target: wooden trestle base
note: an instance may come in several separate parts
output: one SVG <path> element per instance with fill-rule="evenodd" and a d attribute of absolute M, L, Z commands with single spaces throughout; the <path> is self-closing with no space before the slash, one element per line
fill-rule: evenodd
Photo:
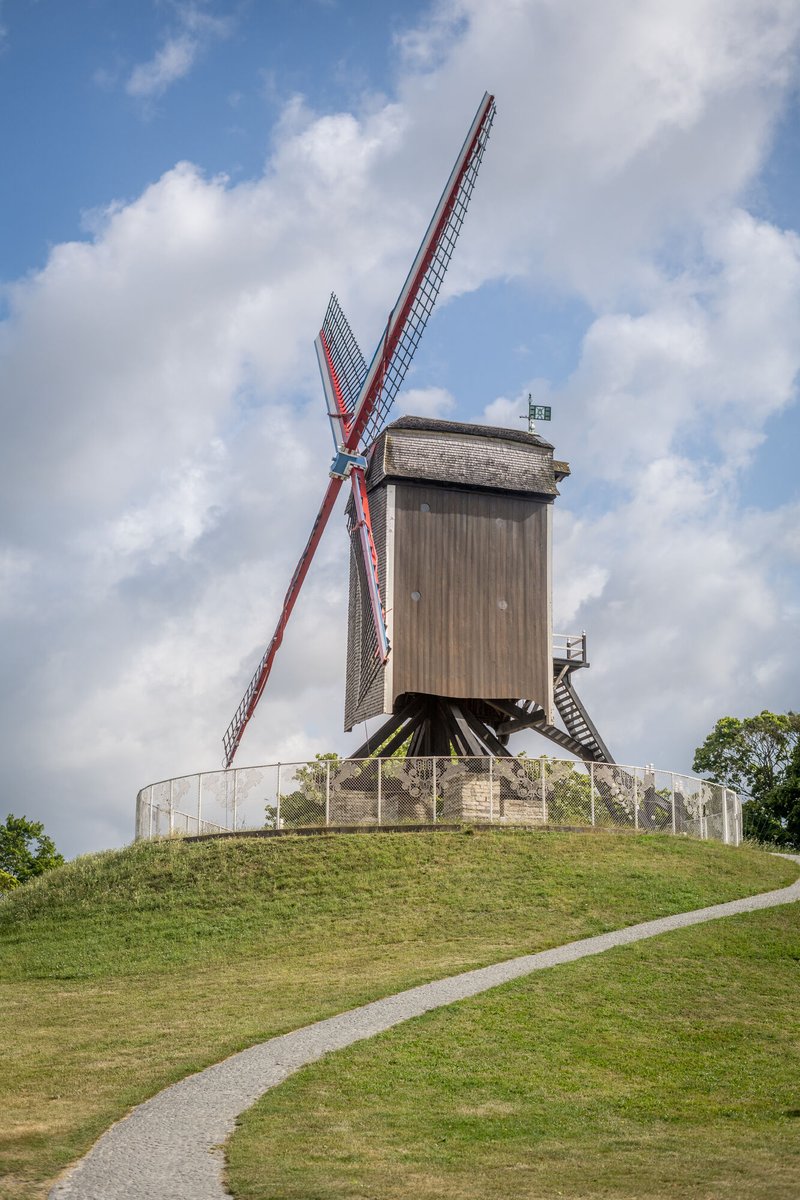
<path fill-rule="evenodd" d="M 471 698 L 460 699 L 424 694 L 411 694 L 401 697 L 396 712 L 348 758 L 362 759 L 378 754 L 386 758 L 408 742 L 408 757 L 450 756 L 452 750 L 459 756 L 489 756 L 514 757 L 508 746 L 510 734 L 531 728 L 583 761 L 614 763 L 613 759 L 577 695 L 571 680 L 571 673 L 562 670 L 556 676 L 554 694 L 556 707 L 565 725 L 565 731 L 549 724 L 541 707 L 525 700 L 486 700 Z"/>

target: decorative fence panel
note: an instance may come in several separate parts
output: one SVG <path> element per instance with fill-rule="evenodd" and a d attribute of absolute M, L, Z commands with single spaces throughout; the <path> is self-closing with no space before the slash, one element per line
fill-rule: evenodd
<path fill-rule="evenodd" d="M 703 780 L 655 769 L 549 758 L 438 757 L 344 760 L 333 757 L 302 763 L 274 764 L 196 774 L 151 784 L 139 791 L 136 807 L 136 839 L 260 829 L 289 830 L 302 828 L 451 823 L 605 829 L 673 833 L 738 845 L 742 836 L 742 806 L 736 792 Z"/>

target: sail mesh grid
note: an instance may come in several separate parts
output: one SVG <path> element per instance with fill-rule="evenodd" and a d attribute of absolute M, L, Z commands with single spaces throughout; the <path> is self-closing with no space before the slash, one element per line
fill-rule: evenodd
<path fill-rule="evenodd" d="M 356 702 L 354 707 L 357 711 L 371 688 L 383 666 L 369 598 L 367 570 L 354 513 L 348 513 L 348 528 L 357 574 L 357 610 L 359 614 L 360 632 L 360 654 Z"/>
<path fill-rule="evenodd" d="M 388 365 L 381 390 L 372 413 L 366 424 L 362 440 L 362 445 L 369 446 L 380 433 L 409 366 L 438 296 L 448 266 L 471 198 L 495 113 L 495 108 L 492 104 L 485 117 L 468 165 L 452 203 L 445 225 L 415 296 L 393 355 Z"/>
<path fill-rule="evenodd" d="M 331 296 L 322 327 L 336 374 L 340 385 L 346 413 L 351 418 L 368 369 L 367 365 L 349 324 L 334 292 Z"/>

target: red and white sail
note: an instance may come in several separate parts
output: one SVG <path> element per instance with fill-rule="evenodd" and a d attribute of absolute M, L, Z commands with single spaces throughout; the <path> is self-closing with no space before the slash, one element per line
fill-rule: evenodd
<path fill-rule="evenodd" d="M 411 268 L 368 368 L 336 297 L 332 296 L 315 345 L 336 452 L 327 489 L 306 545 L 291 580 L 276 629 L 223 739 L 225 767 L 232 763 L 247 724 L 260 699 L 289 618 L 344 479 L 351 478 L 354 507 L 376 637 L 376 651 L 384 661 L 389 652 L 364 475 L 366 459 L 360 448 L 370 446 L 384 425 L 437 298 L 467 210 L 495 114 L 494 97 L 487 93 L 481 102 Z"/>

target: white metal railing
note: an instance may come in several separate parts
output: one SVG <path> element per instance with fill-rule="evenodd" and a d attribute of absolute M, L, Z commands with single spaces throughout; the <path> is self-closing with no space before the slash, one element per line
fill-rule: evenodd
<path fill-rule="evenodd" d="M 584 664 L 588 663 L 587 654 L 587 639 L 585 631 L 580 634 L 563 634 L 553 633 L 552 638 L 552 648 L 553 660 L 564 661 L 574 664 Z"/>
<path fill-rule="evenodd" d="M 273 764 L 195 774 L 148 785 L 138 793 L 136 805 L 136 839 L 149 839 L 177 834 L 192 835 L 264 828 L 282 830 L 305 828 L 448 823 L 478 823 L 661 832 L 688 835 L 738 845 L 742 836 L 742 807 L 736 792 L 705 780 L 647 767 L 626 766 L 541 757 L 454 757 L 341 759 L 334 756 L 301 763 Z"/>

